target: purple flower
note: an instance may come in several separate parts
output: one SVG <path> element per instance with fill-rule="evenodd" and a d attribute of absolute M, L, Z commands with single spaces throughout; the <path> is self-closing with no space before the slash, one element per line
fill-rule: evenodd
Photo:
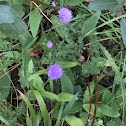
<path fill-rule="evenodd" d="M 53 43 L 50 41 L 47 42 L 47 47 L 50 48 L 53 46 Z"/>
<path fill-rule="evenodd" d="M 72 20 L 72 11 L 64 7 L 65 8 L 60 8 L 60 10 L 58 12 L 60 20 L 63 24 L 67 24 L 68 23 Z"/>
<path fill-rule="evenodd" d="M 55 2 L 52 2 L 52 6 L 55 7 L 56 7 L 56 6 Z"/>
<path fill-rule="evenodd" d="M 55 65 L 51 65 L 49 68 L 48 72 L 48 76 L 53 80 L 59 80 L 57 79 L 61 78 L 63 71 L 63 70 L 59 65 L 53 64 Z"/>
<path fill-rule="evenodd" d="M 2 55 L 1 53 L 1 56 L 5 56 L 4 52 Z"/>

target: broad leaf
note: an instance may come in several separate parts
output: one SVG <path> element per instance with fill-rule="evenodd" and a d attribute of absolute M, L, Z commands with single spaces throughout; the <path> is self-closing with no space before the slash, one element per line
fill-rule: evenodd
<path fill-rule="evenodd" d="M 33 10 L 33 11 L 30 15 L 29 22 L 32 34 L 35 39 L 37 32 L 39 28 L 40 22 L 41 22 L 42 16 L 39 11 L 39 9 L 37 9 Z"/>
<path fill-rule="evenodd" d="M 12 23 L 16 20 L 13 18 L 15 18 L 14 14 L 15 16 L 15 13 L 11 7 L 4 5 L 0 5 L 0 24 L 5 23 Z"/>
<path fill-rule="evenodd" d="M 15 10 L 8 6 L 2 5 L 0 5 L 0 15 L 2 18 L 0 20 L 0 31 L 4 33 L 4 35 L 5 33 L 7 37 L 10 37 L 14 39 L 19 39 L 19 37 L 21 42 L 22 42 L 21 44 L 25 47 L 27 44 L 28 43 L 32 40 L 32 38 L 29 32 L 28 31 L 27 26 L 22 19 L 21 20 L 18 14 Z M 5 7 L 5 11 L 4 9 Z"/>
<path fill-rule="evenodd" d="M 61 82 L 62 90 L 63 92 L 72 93 L 73 93 L 74 90 L 73 85 L 70 79 L 65 73 L 66 72 L 64 72 L 61 78 Z"/>
<path fill-rule="evenodd" d="M 85 103 L 89 103 L 89 92 L 88 85 L 86 90 L 85 90 L 83 102 Z M 90 89 L 91 97 L 94 91 L 95 85 L 94 81 L 90 83 Z"/>
<path fill-rule="evenodd" d="M 103 10 L 108 10 L 106 9 L 110 10 L 114 9 L 117 5 L 118 6 L 119 3 L 118 0 L 95 0 L 91 2 L 90 3 L 88 7 L 92 10 L 96 11 Z"/>
<path fill-rule="evenodd" d="M 99 11 L 95 13 L 85 22 L 84 22 L 81 32 L 81 33 L 84 37 L 90 34 L 95 28 L 97 24 L 100 17 L 101 12 Z"/>
<path fill-rule="evenodd" d="M 111 100 L 113 97 L 112 93 L 107 89 L 105 89 L 102 97 L 102 102 L 103 104 L 107 104 L 111 102 Z"/>
<path fill-rule="evenodd" d="M 5 99 L 6 99 L 9 94 L 10 89 L 11 85 L 10 76 L 8 75 L 4 75 L 4 76 L 2 75 L 6 73 L 2 72 L 0 74 L 0 98 Z"/>
<path fill-rule="evenodd" d="M 119 117 L 120 116 L 119 112 L 112 108 L 112 107 L 105 105 L 101 104 L 103 105 L 100 105 L 99 107 L 101 110 L 102 114 L 107 116 L 110 117 Z"/>
<path fill-rule="evenodd" d="M 96 117 L 100 117 L 102 114 L 101 109 L 98 107 L 97 106 Z M 95 106 L 94 104 L 91 104 L 91 109 L 90 113 L 93 117 Z M 84 104 L 83 106 L 86 111 L 89 112 L 90 105 L 88 104 Z"/>
<path fill-rule="evenodd" d="M 59 18 L 57 16 L 53 15 L 52 14 L 51 20 L 54 27 L 55 29 L 56 27 L 56 30 L 60 37 L 65 38 L 63 39 L 68 38 L 69 38 L 70 35 L 69 32 L 68 28 L 63 24 L 61 23 Z"/>
<path fill-rule="evenodd" d="M 62 114 L 63 118 L 67 115 L 69 114 L 70 110 L 71 110 L 73 105 L 78 98 L 78 96 L 77 98 L 78 92 L 66 106 L 63 112 L 63 116 Z"/>
<path fill-rule="evenodd" d="M 65 119 L 66 122 L 71 126 L 84 126 L 84 122 L 79 118 L 72 116 L 67 116 Z"/>
<path fill-rule="evenodd" d="M 98 68 L 94 62 L 89 61 L 85 63 L 82 65 L 82 72 L 85 74 L 99 74 L 100 72 L 99 68 Z"/>
<path fill-rule="evenodd" d="M 59 97 L 58 101 L 67 102 L 72 100 L 70 99 L 72 99 L 74 95 L 72 94 L 67 93 L 63 92 L 57 95 Z"/>

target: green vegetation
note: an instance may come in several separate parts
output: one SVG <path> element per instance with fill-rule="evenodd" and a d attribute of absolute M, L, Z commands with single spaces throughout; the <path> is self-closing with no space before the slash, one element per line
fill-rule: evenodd
<path fill-rule="evenodd" d="M 87 0 L 53 0 L 55 1 L 47 0 L 0 0 L 0 126 L 126 126 L 126 48 L 125 50 L 126 44 L 126 0 L 93 0 L 95 1 Z"/>

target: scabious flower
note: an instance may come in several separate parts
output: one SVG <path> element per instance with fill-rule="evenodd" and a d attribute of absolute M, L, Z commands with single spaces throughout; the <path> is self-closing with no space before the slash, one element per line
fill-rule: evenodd
<path fill-rule="evenodd" d="M 67 8 L 63 7 L 65 8 L 60 8 L 60 10 L 58 12 L 60 20 L 63 24 L 65 24 L 69 23 L 72 19 L 72 11 Z"/>
<path fill-rule="evenodd" d="M 2 55 L 1 53 L 1 56 L 5 56 L 4 52 Z"/>
<path fill-rule="evenodd" d="M 56 5 L 54 1 L 52 3 L 53 8 L 54 7 L 56 7 Z"/>
<path fill-rule="evenodd" d="M 53 46 L 53 43 L 50 41 L 47 42 L 47 47 L 50 48 Z"/>
<path fill-rule="evenodd" d="M 54 64 L 50 66 L 48 72 L 48 76 L 53 80 L 59 80 L 57 79 L 61 78 L 63 71 L 63 69 L 58 65 Z"/>

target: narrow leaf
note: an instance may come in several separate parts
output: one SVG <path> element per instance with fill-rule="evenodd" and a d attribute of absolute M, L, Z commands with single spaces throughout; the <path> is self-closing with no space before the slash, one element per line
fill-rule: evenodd
<path fill-rule="evenodd" d="M 36 115 L 34 110 L 30 102 L 27 98 L 21 91 L 17 90 L 21 96 L 23 100 L 24 100 L 27 105 L 29 109 L 31 114 L 30 115 L 34 118 L 32 119 L 36 120 Z"/>
<path fill-rule="evenodd" d="M 63 112 L 62 118 L 63 116 L 63 118 L 67 115 L 68 115 L 74 103 L 78 98 L 77 96 L 78 94 L 77 92 L 72 99 L 66 106 Z"/>
<path fill-rule="evenodd" d="M 121 19 L 120 21 L 120 25 L 121 31 L 123 42 L 126 48 L 126 19 Z"/>
<path fill-rule="evenodd" d="M 35 95 L 40 107 L 41 112 L 44 122 L 44 126 L 48 126 L 50 120 L 48 111 L 47 110 L 46 106 L 42 97 L 38 91 L 37 90 L 33 90 L 34 95 Z"/>
<path fill-rule="evenodd" d="M 62 61 L 58 61 L 55 63 L 59 65 L 63 68 L 69 68 L 74 67 L 80 64 L 78 63 L 80 62 L 70 62 Z"/>
<path fill-rule="evenodd" d="M 10 126 L 8 121 L 6 119 L 1 116 L 0 117 L 0 121 L 1 121 L 8 126 Z"/>

